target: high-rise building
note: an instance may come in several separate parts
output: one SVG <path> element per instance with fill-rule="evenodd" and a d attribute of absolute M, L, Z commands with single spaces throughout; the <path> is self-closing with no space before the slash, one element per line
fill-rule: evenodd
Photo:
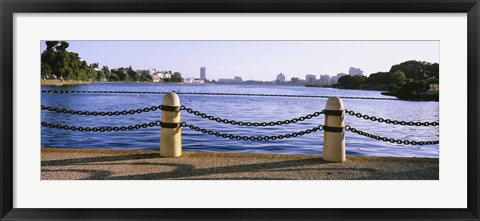
<path fill-rule="evenodd" d="M 290 83 L 294 85 L 298 85 L 301 84 L 301 80 L 297 77 L 292 77 L 290 81 Z"/>
<path fill-rule="evenodd" d="M 320 75 L 320 77 L 319 82 L 321 86 L 326 86 L 330 84 L 330 76 L 328 75 Z"/>
<path fill-rule="evenodd" d="M 242 78 L 238 76 L 234 77 L 234 79 L 219 79 L 218 83 L 221 84 L 242 84 L 243 82 Z"/>
<path fill-rule="evenodd" d="M 330 81 L 332 85 L 338 83 L 338 79 L 340 79 L 342 77 L 348 75 L 345 73 L 339 73 L 335 76 L 330 77 Z"/>
<path fill-rule="evenodd" d="M 200 70 L 200 79 L 202 80 L 206 80 L 206 68 L 205 67 L 201 67 Z"/>
<path fill-rule="evenodd" d="M 350 67 L 349 71 L 349 75 L 353 76 L 360 75 L 360 76 L 363 75 L 363 72 L 360 68 Z"/>
<path fill-rule="evenodd" d="M 307 74 L 305 79 L 307 83 L 314 83 L 316 80 L 316 76 L 311 74 Z"/>
<path fill-rule="evenodd" d="M 281 73 L 277 75 L 276 79 L 276 83 L 279 84 L 284 84 L 285 82 L 285 75 L 284 75 Z"/>

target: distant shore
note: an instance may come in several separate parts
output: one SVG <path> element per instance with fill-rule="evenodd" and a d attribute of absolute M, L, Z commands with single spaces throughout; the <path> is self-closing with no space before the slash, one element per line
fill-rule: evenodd
<path fill-rule="evenodd" d="M 118 82 L 112 81 L 106 81 L 104 82 L 100 81 L 95 83 L 102 84 L 186 84 L 182 82 L 128 82 L 116 81 Z"/>
<path fill-rule="evenodd" d="M 439 101 L 439 94 L 438 92 L 413 94 L 403 95 L 399 95 L 393 92 L 385 91 L 387 92 L 383 92 L 380 94 L 387 96 L 394 96 L 401 100 L 414 101 Z"/>
<path fill-rule="evenodd" d="M 95 84 L 95 82 L 79 81 L 72 81 L 62 80 L 64 81 L 58 80 L 41 80 L 41 86 L 57 86 L 74 85 L 78 85 L 91 84 Z"/>
<path fill-rule="evenodd" d="M 41 86 L 58 86 L 73 85 L 77 85 L 96 84 L 186 84 L 182 82 L 122 82 L 120 81 L 116 82 L 90 81 L 69 81 L 63 80 L 65 81 L 55 80 L 41 80 Z"/>

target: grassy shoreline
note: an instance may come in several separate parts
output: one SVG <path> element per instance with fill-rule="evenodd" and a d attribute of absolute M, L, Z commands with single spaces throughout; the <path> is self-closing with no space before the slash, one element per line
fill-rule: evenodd
<path fill-rule="evenodd" d="M 77 85 L 96 84 L 185 84 L 181 82 L 169 82 L 165 83 L 153 82 L 109 82 L 87 81 L 76 81 L 70 80 L 72 81 L 48 80 L 41 80 L 41 86 L 58 86 L 73 85 Z"/>
<path fill-rule="evenodd" d="M 96 82 L 78 81 L 69 81 L 63 80 L 65 81 L 57 80 L 41 80 L 41 86 L 57 86 L 74 85 L 78 85 L 91 84 L 95 84 Z"/>

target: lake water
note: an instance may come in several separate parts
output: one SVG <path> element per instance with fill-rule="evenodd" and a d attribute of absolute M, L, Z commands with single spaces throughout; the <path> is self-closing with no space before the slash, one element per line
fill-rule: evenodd
<path fill-rule="evenodd" d="M 186 95 L 180 94 L 181 104 L 207 114 L 217 117 L 239 121 L 258 122 L 266 122 L 290 119 L 323 110 L 327 99 L 319 98 L 299 98 L 277 97 Z M 101 83 L 100 84 L 53 87 L 42 86 L 42 90 L 80 90 L 103 91 L 136 91 L 169 92 L 173 90 L 183 92 L 243 93 L 359 97 L 393 98 L 381 95 L 379 91 L 343 90 L 328 88 L 315 88 L 299 86 L 229 85 L 141 84 L 127 84 Z M 222 152 L 262 153 L 321 155 L 323 142 L 323 131 L 293 138 L 271 141 L 255 141 L 233 140 L 211 136 L 186 128 L 182 128 L 183 151 Z M 159 150 L 160 128 L 156 127 L 130 131 L 108 132 L 80 132 L 42 127 L 42 147 L 95 148 Z M 143 108 L 161 104 L 164 94 L 57 94 L 41 93 L 42 105 L 76 110 L 93 111 L 116 111 Z M 390 100 L 375 100 L 343 99 L 344 105 L 346 109 L 372 116 L 397 120 L 430 122 L 439 120 L 439 102 L 421 102 Z M 379 156 L 424 157 L 439 158 L 439 145 L 416 146 L 393 144 L 357 135 L 346 131 L 346 142 L 347 156 Z M 271 127 L 250 127 L 229 125 L 204 119 L 182 111 L 182 121 L 204 128 L 224 133 L 247 136 L 267 136 L 284 134 L 309 129 L 324 123 L 324 115 L 298 123 Z M 41 115 L 42 121 L 66 125 L 98 127 L 103 126 L 124 126 L 145 123 L 161 119 L 161 111 L 119 116 L 83 116 L 58 113 L 42 110 Z M 439 127 L 405 126 L 374 122 L 346 115 L 345 124 L 370 133 L 391 138 L 421 141 L 439 141 Z"/>

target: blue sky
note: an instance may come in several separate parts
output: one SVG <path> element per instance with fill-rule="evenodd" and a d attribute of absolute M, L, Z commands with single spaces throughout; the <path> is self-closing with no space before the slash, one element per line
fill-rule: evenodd
<path fill-rule="evenodd" d="M 207 79 L 232 78 L 239 75 L 245 80 L 274 80 L 277 74 L 281 72 L 286 75 L 288 81 L 292 76 L 304 79 L 306 74 L 322 75 L 322 74 L 335 75 L 342 72 L 347 73 L 350 67 L 362 68 L 365 76 L 380 71 L 388 71 L 392 65 L 409 60 L 419 60 L 434 63 L 439 63 L 440 41 L 435 41 L 68 41 L 70 46 L 67 50 L 79 53 L 82 60 L 111 68 L 131 66 L 135 69 L 147 69 L 168 70 L 181 72 L 183 77 L 199 77 L 199 67 L 206 67 Z M 45 42 L 41 41 L 41 51 L 46 50 Z"/>

